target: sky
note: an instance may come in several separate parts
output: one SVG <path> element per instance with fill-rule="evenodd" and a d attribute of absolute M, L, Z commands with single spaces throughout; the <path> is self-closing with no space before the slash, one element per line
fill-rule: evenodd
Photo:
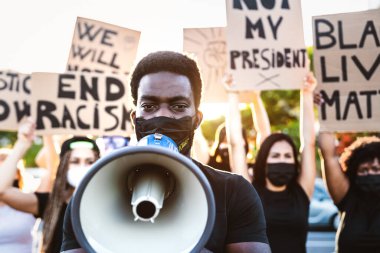
<path fill-rule="evenodd" d="M 105 1 L 85 0 L 67 0 L 63 1 L 41 0 L 14 0 L 2 2 L 2 13 L 0 17 L 0 30 L 2 34 L 0 42 L 0 69 L 8 69 L 26 73 L 37 72 L 64 72 L 70 48 L 75 24 L 77 16 L 94 19 L 132 29 L 142 31 L 139 47 L 138 59 L 149 52 L 159 50 L 169 50 L 180 51 L 182 47 L 182 27 L 217 27 L 226 25 L 225 0 L 109 0 Z M 306 45 L 312 45 L 311 21 L 313 15 L 319 15 L 366 10 L 373 5 L 377 5 L 378 0 L 301 0 L 302 7 L 305 39 Z"/>

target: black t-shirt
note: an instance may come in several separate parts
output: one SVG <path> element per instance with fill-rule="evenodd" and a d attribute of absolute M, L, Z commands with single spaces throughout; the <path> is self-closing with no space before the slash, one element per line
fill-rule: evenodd
<path fill-rule="evenodd" d="M 353 252 L 380 253 L 380 196 L 374 194 L 362 192 L 358 189 L 351 187 L 346 195 L 343 199 L 337 206 L 341 213 L 341 221 L 340 228 L 337 233 L 337 252 Z"/>
<path fill-rule="evenodd" d="M 215 170 L 210 167 L 206 166 L 194 161 L 194 162 L 204 173 L 208 179 L 213 190 L 216 204 L 216 211 L 215 224 L 211 235 L 205 247 L 215 253 L 224 252 L 225 244 L 244 242 L 257 242 L 268 243 L 266 233 L 265 219 L 262 206 L 259 198 L 255 190 L 250 183 L 240 176 L 225 172 Z M 65 217 L 63 243 L 61 249 L 63 251 L 78 248 L 80 247 L 73 232 L 70 216 L 70 202 Z"/>
<path fill-rule="evenodd" d="M 63 227 L 65 211 L 68 204 L 64 203 L 61 210 L 60 211 L 59 216 L 56 227 L 55 228 L 54 233 L 50 247 L 46 250 L 46 253 L 59 253 L 63 237 Z M 36 192 L 35 195 L 37 196 L 38 202 L 38 213 L 36 217 L 42 218 L 44 217 L 44 213 L 48 203 L 50 195 L 50 193 L 40 193 Z"/>
<path fill-rule="evenodd" d="M 267 227 L 267 234 L 272 253 L 282 252 L 290 252 L 294 253 L 301 252 L 306 252 L 306 244 L 308 225 L 309 203 L 309 199 L 300 185 L 296 183 L 292 184 L 289 184 L 285 191 L 277 192 L 273 192 L 264 187 L 255 186 L 261 198 L 263 204 Z"/>

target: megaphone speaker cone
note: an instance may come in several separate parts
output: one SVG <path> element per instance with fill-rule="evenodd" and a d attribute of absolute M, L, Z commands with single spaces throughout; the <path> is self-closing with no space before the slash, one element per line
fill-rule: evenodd
<path fill-rule="evenodd" d="M 74 232 L 80 245 L 88 252 L 174 252 L 198 252 L 203 248 L 212 232 L 215 216 L 215 200 L 210 184 L 201 170 L 188 158 L 180 154 L 164 148 L 148 146 L 139 146 L 135 147 L 125 147 L 107 155 L 96 162 L 78 187 L 73 197 L 71 213 Z M 129 179 L 132 174 L 136 178 L 136 168 L 143 168 L 144 173 L 140 175 L 131 183 Z M 168 173 L 170 174 L 169 179 L 164 176 Z"/>

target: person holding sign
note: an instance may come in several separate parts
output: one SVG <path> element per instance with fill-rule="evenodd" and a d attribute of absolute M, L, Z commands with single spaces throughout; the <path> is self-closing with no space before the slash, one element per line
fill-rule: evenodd
<path fill-rule="evenodd" d="M 240 174 L 250 182 L 252 181 L 254 165 L 246 163 L 248 150 L 248 141 L 241 123 L 241 119 L 239 107 L 239 99 L 238 92 L 235 88 L 235 83 L 231 74 L 227 74 L 223 79 L 224 87 L 228 94 L 228 111 L 226 115 L 226 126 L 224 131 L 225 141 L 228 148 L 227 148 L 225 156 L 229 158 L 229 165 L 234 173 Z M 259 148 L 262 142 L 271 132 L 269 119 L 259 91 L 254 91 L 252 94 L 252 102 L 250 105 L 252 111 L 253 121 L 256 133 L 256 148 Z"/>
<path fill-rule="evenodd" d="M 202 85 L 199 69 L 196 62 L 183 54 L 167 51 L 162 51 L 149 54 L 138 63 L 131 77 L 131 90 L 136 109 L 131 115 L 134 123 L 136 135 L 138 140 L 153 132 L 161 133 L 170 137 L 175 141 L 183 155 L 190 157 L 190 153 L 194 131 L 200 125 L 203 115 L 198 109 L 200 104 Z M 216 221 L 212 232 L 203 252 L 258 252 L 262 253 L 270 252 L 265 232 L 265 220 L 261 204 L 258 196 L 252 185 L 240 176 L 224 172 L 217 171 L 196 161 L 192 160 L 201 170 L 209 181 L 214 193 L 216 205 Z M 65 252 L 82 252 L 73 232 L 69 211 L 66 214 L 63 244 L 61 250 Z"/>
<path fill-rule="evenodd" d="M 85 137 L 74 137 L 65 141 L 62 145 L 60 155 L 60 160 L 52 192 L 46 189 L 39 189 L 34 193 L 26 193 L 8 186 L 16 173 L 16 166 L 2 166 L 2 179 L 0 182 L 0 200 L 15 209 L 23 212 L 32 214 L 37 217 L 42 217 L 44 221 L 43 232 L 43 243 L 42 248 L 43 252 L 52 253 L 59 252 L 62 239 L 62 227 L 64 215 L 67 204 L 71 197 L 76 187 L 89 168 L 89 166 L 99 158 L 99 149 L 94 141 Z M 28 140 L 32 139 L 29 132 Z M 15 159 L 9 161 L 14 163 Z"/>
<path fill-rule="evenodd" d="M 281 133 L 274 133 L 268 136 L 263 142 L 257 154 L 255 166 L 253 184 L 258 191 L 263 204 L 267 226 L 267 232 L 269 243 L 273 252 L 284 252 L 284 248 L 288 252 L 306 252 L 306 243 L 308 223 L 309 205 L 314 189 L 314 183 L 316 175 L 315 150 L 314 115 L 313 104 L 313 91 L 316 86 L 316 81 L 311 72 L 306 77 L 303 89 L 301 91 L 301 115 L 300 120 L 301 152 L 300 150 L 301 162 L 298 161 L 299 154 L 293 141 L 288 135 Z"/>
<path fill-rule="evenodd" d="M 330 195 L 341 213 L 341 222 L 336 237 L 336 252 L 380 252 L 380 138 L 376 137 L 363 137 L 359 138 L 346 148 L 338 160 L 335 151 L 335 146 L 336 140 L 334 134 L 330 132 L 320 132 L 318 139 L 319 145 L 323 159 L 322 168 L 324 179 L 327 184 Z"/>
<path fill-rule="evenodd" d="M 5 189 L 8 188 L 13 191 L 22 191 L 24 186 L 22 167 L 19 162 L 30 147 L 33 141 L 35 128 L 33 123 L 29 121 L 24 121 L 19 126 L 17 140 L 12 150 L 6 149 L 1 149 L 0 152 L 0 214 L 0 252 L 27 253 L 32 251 L 32 242 L 33 240 L 31 232 L 36 220 L 31 214 L 20 211 L 10 205 L 5 201 L 3 201 L 3 196 L 5 193 Z M 7 173 L 8 168 L 10 168 L 15 172 L 11 174 Z M 40 184 L 40 189 L 46 185 L 45 183 Z"/>

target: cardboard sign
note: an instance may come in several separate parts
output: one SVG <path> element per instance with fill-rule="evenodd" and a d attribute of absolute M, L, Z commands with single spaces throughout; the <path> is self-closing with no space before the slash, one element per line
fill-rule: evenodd
<path fill-rule="evenodd" d="M 30 102 L 29 102 L 31 90 L 30 89 L 30 75 L 18 73 L 13 71 L 5 70 L 0 72 L 0 129 L 3 130 L 13 131 L 17 131 L 18 128 L 18 124 L 24 116 L 30 116 Z"/>
<path fill-rule="evenodd" d="M 37 124 L 37 132 L 47 134 L 112 135 L 125 135 L 131 133 L 130 124 L 130 109 L 127 105 L 130 98 L 130 93 L 125 76 L 100 75 L 95 73 L 66 73 L 62 74 L 52 73 L 33 73 L 31 85 L 32 86 L 31 113 Z"/>
<path fill-rule="evenodd" d="M 380 131 L 380 10 L 369 11 L 331 15 L 313 17 L 314 49 L 314 64 L 317 78 L 319 82 L 319 89 L 325 102 L 321 105 L 319 115 L 320 119 L 321 131 L 347 131 L 351 132 L 370 131 Z"/>
<path fill-rule="evenodd" d="M 285 89 L 299 89 L 307 72 L 306 64 L 307 62 L 307 53 L 305 48 L 304 41 L 300 0 L 227 0 L 227 35 L 228 57 L 228 67 L 235 77 L 238 85 L 237 89 L 242 90 L 262 90 Z"/>
<path fill-rule="evenodd" d="M 120 27 L 94 20 L 78 17 L 77 19 L 67 66 L 67 71 L 78 71 L 104 73 L 124 74 L 128 74 L 136 57 L 139 40 L 140 36 L 140 32 L 125 28 Z"/>
<path fill-rule="evenodd" d="M 227 102 L 227 94 L 223 85 L 222 79 L 226 72 L 227 66 L 227 54 L 226 41 L 225 28 L 216 27 L 214 28 L 194 28 L 184 29 L 184 40 L 183 51 L 192 54 L 197 61 L 199 67 L 202 75 L 203 86 L 202 93 L 202 102 L 208 103 L 223 102 Z M 246 92 L 239 94 L 240 102 L 251 102 L 250 94 Z"/>

